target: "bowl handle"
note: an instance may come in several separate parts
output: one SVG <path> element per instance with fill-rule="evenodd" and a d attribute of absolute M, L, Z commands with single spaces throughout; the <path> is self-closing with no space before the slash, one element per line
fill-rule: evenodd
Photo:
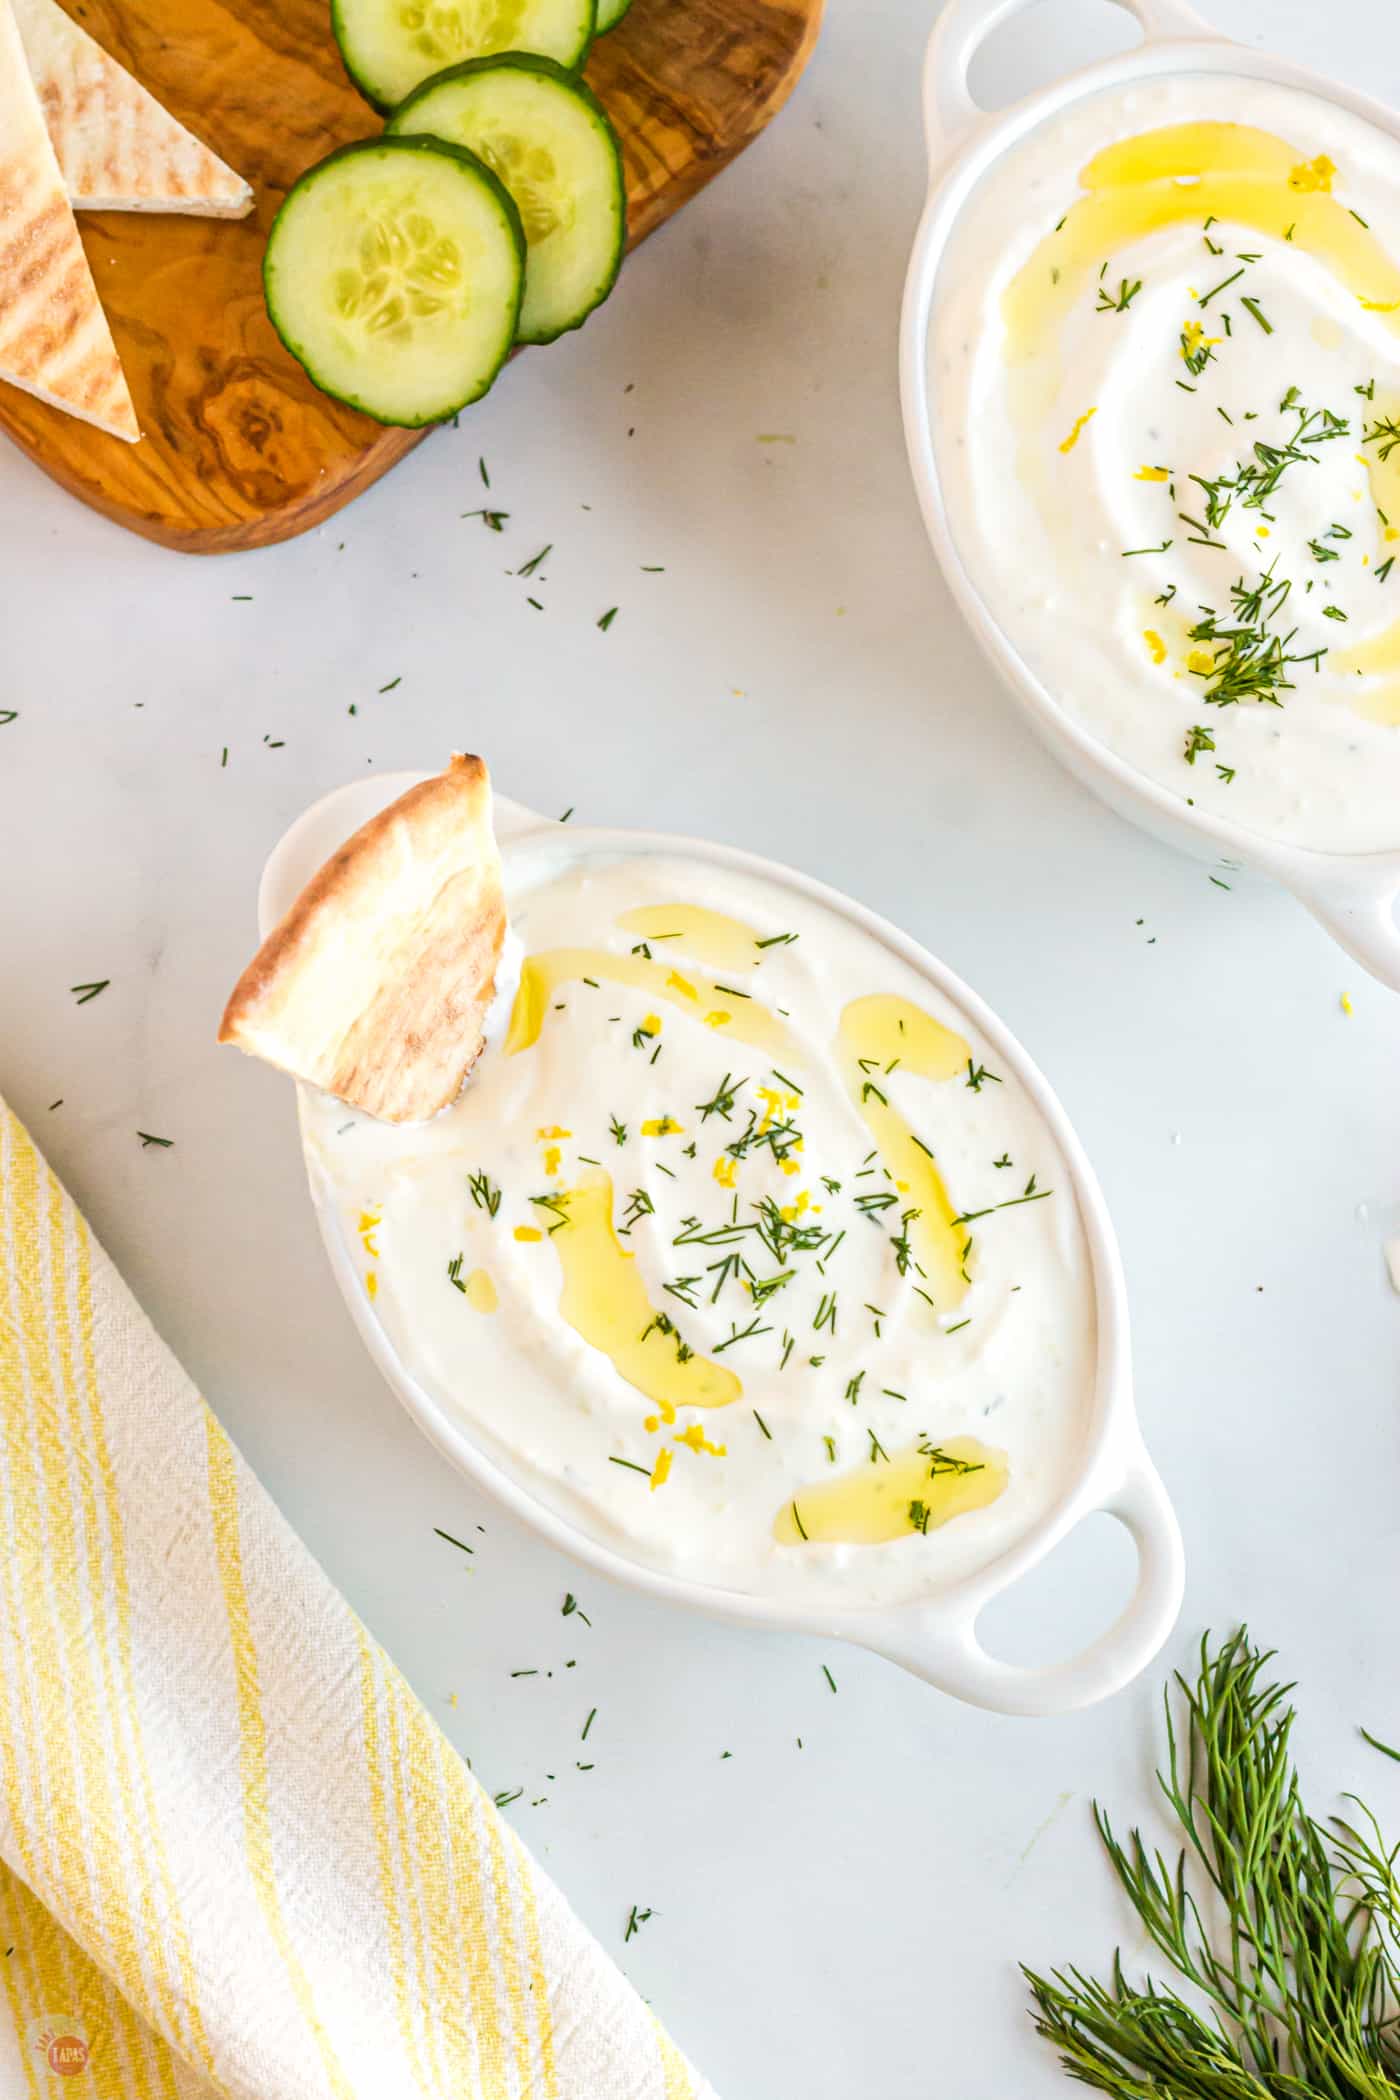
<path fill-rule="evenodd" d="M 876 1644 L 888 1656 L 960 1700 L 991 1711 L 1022 1716 L 1046 1716 L 1089 1706 L 1115 1693 L 1141 1672 L 1161 1649 L 1177 1620 L 1184 1590 L 1184 1554 L 1178 1523 L 1165 1489 L 1142 1444 L 1137 1443 L 1120 1478 L 1076 1518 L 1102 1511 L 1114 1516 L 1131 1533 L 1139 1560 L 1135 1592 L 1117 1621 L 1083 1652 L 1062 1662 L 1036 1667 L 1011 1666 L 988 1653 L 977 1637 L 976 1621 L 984 1607 L 1009 1581 L 992 1581 L 963 1596 L 953 1617 L 942 1607 L 912 1636 Z"/>
<path fill-rule="evenodd" d="M 1348 885 L 1291 883 L 1296 895 L 1342 948 L 1388 989 L 1400 992 L 1400 922 L 1397 918 L 1397 906 L 1400 902 L 1400 871 L 1393 867 L 1382 880 Z"/>
<path fill-rule="evenodd" d="M 935 174 L 986 113 L 971 96 L 967 76 L 977 49 L 1000 24 L 1034 4 L 1037 0 L 948 0 L 930 40 L 924 69 L 924 121 L 930 169 Z M 1173 38 L 1218 38 L 1218 34 L 1183 0 L 1115 0 L 1135 18 L 1149 41 Z"/>

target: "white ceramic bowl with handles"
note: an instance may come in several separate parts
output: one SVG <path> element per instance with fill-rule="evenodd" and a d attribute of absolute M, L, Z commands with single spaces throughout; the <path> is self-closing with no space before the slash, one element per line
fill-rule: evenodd
<path fill-rule="evenodd" d="M 1095 1380 L 1073 1482 L 1051 1514 L 991 1564 L 927 1600 L 843 1613 L 800 1608 L 664 1575 L 630 1561 L 549 1510 L 478 1447 L 463 1424 L 428 1394 L 399 1359 L 369 1304 L 334 1202 L 312 1175 L 312 1194 L 331 1264 L 367 1350 L 411 1416 L 446 1457 L 548 1542 L 620 1583 L 731 1620 L 840 1638 L 879 1652 L 962 1700 L 1009 1714 L 1042 1715 L 1092 1704 L 1119 1689 L 1149 1663 L 1167 1638 L 1179 1611 L 1184 1578 L 1181 1538 L 1171 1504 L 1144 1447 L 1134 1412 L 1126 1293 L 1116 1243 L 1098 1184 L 1060 1105 L 1021 1047 L 974 993 L 895 928 L 829 889 L 782 867 L 727 847 L 658 835 L 560 827 L 498 797 L 495 820 L 506 859 L 555 843 L 561 864 L 580 849 L 683 854 L 780 884 L 851 922 L 922 975 L 968 1016 L 1014 1072 L 1057 1141 L 1070 1174 L 1091 1260 L 1098 1338 Z M 976 1621 L 987 1603 L 1041 1561 L 1083 1518 L 1101 1510 L 1116 1517 L 1133 1537 L 1139 1562 L 1136 1590 L 1117 1622 L 1079 1656 L 1036 1668 L 1013 1667 L 989 1655 L 977 1638 Z M 259 930 L 266 935 L 318 867 L 352 832 L 424 775 L 404 774 L 357 782 L 314 805 L 286 834 L 266 863 L 259 894 Z"/>
<path fill-rule="evenodd" d="M 1033 0 L 948 0 L 929 42 L 922 96 L 931 182 L 907 276 L 901 325 L 901 392 L 907 447 L 925 524 L 942 569 L 975 636 L 1047 747 L 1082 783 L 1127 819 L 1203 858 L 1225 858 L 1258 869 L 1289 889 L 1356 960 L 1389 988 L 1400 991 L 1400 928 L 1394 912 L 1400 892 L 1400 851 L 1343 855 L 1285 846 L 1189 807 L 1117 756 L 1070 717 L 1021 656 L 967 572 L 951 530 L 936 460 L 929 381 L 928 337 L 939 267 L 954 225 L 974 188 L 997 160 L 1040 124 L 1091 93 L 1164 75 L 1202 73 L 1272 81 L 1317 96 L 1350 111 L 1400 141 L 1400 122 L 1384 107 L 1289 62 L 1219 37 L 1183 0 L 1116 0 L 1143 28 L 1145 42 L 1134 49 L 1066 77 L 1006 110 L 987 113 L 971 97 L 967 76 L 975 53 L 993 29 L 1033 4 Z"/>

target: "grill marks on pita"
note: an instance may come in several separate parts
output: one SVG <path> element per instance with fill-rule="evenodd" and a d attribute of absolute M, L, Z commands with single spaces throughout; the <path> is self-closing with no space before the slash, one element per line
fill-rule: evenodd
<path fill-rule="evenodd" d="M 117 437 L 133 442 L 141 435 L 116 348 L 89 268 L 9 0 L 0 0 L 0 377 Z"/>
<path fill-rule="evenodd" d="M 74 208 L 174 212 L 240 218 L 252 208 L 252 193 L 248 184 L 177 120 L 54 0 L 12 0 L 17 26 L 51 141 Z"/>

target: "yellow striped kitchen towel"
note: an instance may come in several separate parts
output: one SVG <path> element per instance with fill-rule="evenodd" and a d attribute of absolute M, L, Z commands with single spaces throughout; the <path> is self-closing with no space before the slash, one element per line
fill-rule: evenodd
<path fill-rule="evenodd" d="M 573 1915 L 265 1495 L 141 1312 L 21 1125 L 0 1100 L 0 2093 L 4 2100 L 599 2100 L 714 2100 L 626 1982 Z"/>

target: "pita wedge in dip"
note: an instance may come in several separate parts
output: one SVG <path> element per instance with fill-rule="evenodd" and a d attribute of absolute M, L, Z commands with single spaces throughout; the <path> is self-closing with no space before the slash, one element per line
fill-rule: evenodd
<path fill-rule="evenodd" d="M 53 0 L 11 0 L 29 67 L 71 203 L 78 209 L 166 212 L 241 218 L 252 208 L 251 187 L 179 122 Z"/>
<path fill-rule="evenodd" d="M 0 0 L 0 378 L 118 437 L 135 442 L 141 434 L 121 365 L 89 268 L 9 0 Z"/>
<path fill-rule="evenodd" d="M 357 831 L 317 873 L 243 973 L 226 1008 L 218 1037 L 392 1124 L 426 1120 L 453 1102 L 480 1054 L 506 929 L 502 868 L 493 828 L 489 775 L 480 758 L 455 753 L 446 771 L 413 788 Z"/>

